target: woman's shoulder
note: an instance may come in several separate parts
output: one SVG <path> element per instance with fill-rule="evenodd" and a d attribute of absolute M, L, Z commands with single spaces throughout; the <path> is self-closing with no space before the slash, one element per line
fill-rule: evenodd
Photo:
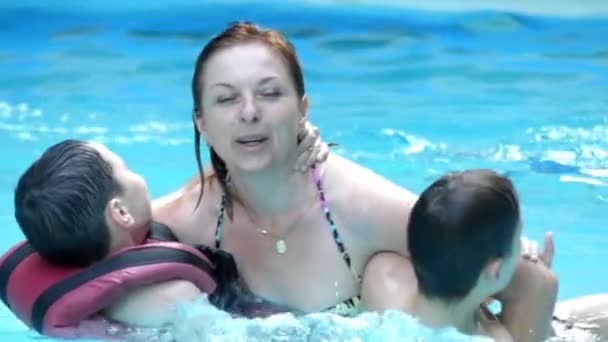
<path fill-rule="evenodd" d="M 417 197 L 414 193 L 377 173 L 372 170 L 340 156 L 333 156 L 328 162 L 327 171 L 327 183 L 331 188 L 331 192 L 340 200 L 342 209 L 349 211 L 349 216 L 353 216 L 358 221 L 366 225 L 377 223 L 382 224 L 387 218 L 390 222 L 395 217 L 409 216 L 409 212 L 416 201 Z"/>
<path fill-rule="evenodd" d="M 200 176 L 196 175 L 192 177 L 183 185 L 176 190 L 152 201 L 153 215 L 166 214 L 187 204 L 193 195 L 200 192 L 201 184 Z"/>
<path fill-rule="evenodd" d="M 370 253 L 381 250 L 392 251 L 407 255 L 406 248 L 406 227 L 410 212 L 417 198 L 415 194 L 373 171 L 343 157 L 334 155 L 328 158 L 324 178 L 328 187 L 327 195 L 331 208 L 339 216 L 342 223 L 348 230 L 362 241 Z"/>
<path fill-rule="evenodd" d="M 152 215 L 154 220 L 165 224 L 171 228 L 181 241 L 189 240 L 190 231 L 194 229 L 199 229 L 205 225 L 203 221 L 211 216 L 211 214 L 220 202 L 213 199 L 219 185 L 215 182 L 214 177 L 205 171 L 205 176 L 204 183 L 201 183 L 200 175 L 196 175 L 191 178 L 183 185 L 175 191 L 159 198 L 154 200 L 152 204 Z"/>
<path fill-rule="evenodd" d="M 332 155 L 328 162 L 328 167 L 330 176 L 334 182 L 341 183 L 339 187 L 346 187 L 352 192 L 363 196 L 360 198 L 376 199 L 395 199 L 400 202 L 409 201 L 415 201 L 417 197 L 414 193 L 372 170 L 366 167 L 344 157 L 337 155 Z"/>

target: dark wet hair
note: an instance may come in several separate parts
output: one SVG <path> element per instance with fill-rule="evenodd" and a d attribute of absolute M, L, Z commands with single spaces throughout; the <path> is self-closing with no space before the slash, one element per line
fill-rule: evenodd
<path fill-rule="evenodd" d="M 301 97 L 305 95 L 305 90 L 303 74 L 294 46 L 282 35 L 278 31 L 264 29 L 250 22 L 237 22 L 232 24 L 224 31 L 209 41 L 200 53 L 196 61 L 194 74 L 192 80 L 192 92 L 194 108 L 194 115 L 198 117 L 203 114 L 201 110 L 202 80 L 205 65 L 211 56 L 219 50 L 251 42 L 261 42 L 277 53 L 286 63 L 290 72 L 297 94 Z M 227 199 L 226 207 L 229 217 L 232 217 L 232 201 L 227 186 L 227 180 L 228 172 L 225 163 L 212 147 L 209 148 L 211 163 Z M 194 123 L 194 134 L 195 154 L 201 182 L 201 188 L 197 204 L 199 204 L 203 194 L 205 181 L 200 152 L 200 133 Z"/>
<path fill-rule="evenodd" d="M 112 167 L 104 159 L 89 143 L 77 140 L 66 140 L 52 146 L 45 151 L 42 156 L 31 165 L 20 178 L 16 187 L 14 200 L 16 220 L 32 247 L 44 258 L 54 264 L 85 267 L 106 257 L 110 250 L 111 236 L 105 217 L 105 211 L 108 201 L 122 190 L 114 179 Z"/>
<path fill-rule="evenodd" d="M 408 231 L 408 245 L 421 293 L 427 297 L 452 302 L 463 298 L 473 289 L 483 268 L 490 260 L 509 256 L 512 251 L 513 239 L 520 221 L 520 211 L 517 194 L 510 180 L 490 170 L 481 169 L 448 174 L 436 181 L 421 194 L 410 215 Z"/>

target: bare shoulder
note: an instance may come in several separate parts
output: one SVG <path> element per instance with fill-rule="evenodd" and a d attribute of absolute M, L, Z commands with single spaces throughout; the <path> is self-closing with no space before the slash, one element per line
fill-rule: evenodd
<path fill-rule="evenodd" d="M 195 191 L 199 190 L 201 185 L 201 178 L 199 174 L 195 174 L 190 178 L 180 187 L 176 190 L 170 193 L 153 200 L 152 206 L 155 212 L 161 212 L 164 210 L 170 210 L 173 206 L 179 205 L 178 202 L 186 195 Z M 213 168 L 208 165 L 203 168 L 203 172 L 206 178 L 215 175 Z"/>
<path fill-rule="evenodd" d="M 400 310 L 412 313 L 414 308 L 415 300 L 418 295 L 418 291 L 417 280 L 410 259 L 394 253 L 380 253 L 373 256 L 367 264 L 363 276 L 361 294 L 363 304 L 367 310 L 382 311 L 392 309 Z"/>
<path fill-rule="evenodd" d="M 327 182 L 331 187 L 331 199 L 335 200 L 341 216 L 347 222 L 348 228 L 356 235 L 369 241 L 370 252 L 390 251 L 407 255 L 406 246 L 406 227 L 410 212 L 417 198 L 415 194 L 369 169 L 340 156 L 331 155 L 327 164 Z"/>
<path fill-rule="evenodd" d="M 187 195 L 193 193 L 192 189 L 193 190 L 200 189 L 200 180 L 198 176 L 192 176 L 186 183 L 176 190 L 172 192 L 161 197 L 157 198 L 152 201 L 152 206 L 154 218 L 159 220 L 165 217 L 171 213 L 173 209 L 181 206 L 184 199 Z"/>
<path fill-rule="evenodd" d="M 201 186 L 200 180 L 197 181 L 195 176 L 184 185 L 175 191 L 160 198 L 156 199 L 152 202 L 152 211 L 154 220 L 164 223 L 173 228 L 180 226 L 180 222 L 190 215 L 185 215 L 186 211 L 192 213 L 195 207 L 196 201 L 195 197 L 197 197 Z"/>
<path fill-rule="evenodd" d="M 348 159 L 338 155 L 331 155 L 329 160 L 333 167 L 338 170 L 337 172 L 342 180 L 352 186 L 354 186 L 353 190 L 365 192 L 370 198 L 391 199 L 395 199 L 399 202 L 415 201 L 417 197 L 415 194 L 382 176 L 370 169 L 356 163 Z"/>
<path fill-rule="evenodd" d="M 206 243 L 208 239 L 208 234 L 204 234 L 204 227 L 208 226 L 207 221 L 213 221 L 213 215 L 218 211 L 218 203 L 220 202 L 215 200 L 217 196 L 217 187 L 213 177 L 209 177 L 205 180 L 204 189 L 201 189 L 202 185 L 200 178 L 197 174 L 176 191 L 153 201 L 152 208 L 153 219 L 170 227 L 180 241 L 188 243 Z"/>

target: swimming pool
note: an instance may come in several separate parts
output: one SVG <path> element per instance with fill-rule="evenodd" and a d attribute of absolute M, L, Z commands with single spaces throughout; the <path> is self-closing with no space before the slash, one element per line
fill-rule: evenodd
<path fill-rule="evenodd" d="M 16 8 L 0 3 L 0 143 L 3 159 L 0 163 L 0 223 L 3 228 L 0 250 L 4 251 L 23 238 L 13 218 L 12 191 L 20 173 L 45 147 L 68 136 L 105 142 L 126 159 L 132 168 L 145 176 L 155 197 L 175 189 L 195 172 L 191 134 L 189 83 L 196 54 L 209 37 L 234 19 L 249 19 L 281 30 L 294 41 L 303 64 L 311 106 L 311 120 L 320 127 L 325 140 L 339 142 L 336 152 L 352 158 L 402 185 L 419 192 L 438 175 L 449 170 L 488 166 L 511 174 L 522 197 L 526 236 L 540 241 L 545 230 L 555 231 L 557 251 L 554 267 L 560 277 L 560 299 L 608 290 L 608 276 L 602 263 L 608 261 L 608 177 L 604 174 L 589 175 L 579 168 L 608 169 L 608 23 L 608 13 L 602 9 L 567 18 L 510 12 L 436 12 L 387 7 L 299 4 L 243 6 L 233 1 L 203 5 L 184 0 L 170 7 L 134 5 L 128 10 L 116 4 L 107 8 L 70 1 L 60 5 L 36 5 L 28 0 Z M 0 339 L 15 341 L 36 340 L 2 305 L 0 309 Z"/>

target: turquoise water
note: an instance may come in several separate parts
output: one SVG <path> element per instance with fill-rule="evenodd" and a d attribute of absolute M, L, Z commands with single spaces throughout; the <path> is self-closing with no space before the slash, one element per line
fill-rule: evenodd
<path fill-rule="evenodd" d="M 590 174 L 578 168 L 608 169 L 608 16 L 565 18 L 510 12 L 480 11 L 458 12 L 408 11 L 402 8 L 289 4 L 276 6 L 227 4 L 194 5 L 190 0 L 170 8 L 135 6 L 128 11 L 115 4 L 108 10 L 92 6 L 45 5 L 36 9 L 25 5 L 14 7 L 0 1 L 0 142 L 3 158 L 0 162 L 0 224 L 4 227 L 0 250 L 5 250 L 23 238 L 13 218 L 12 192 L 20 172 L 50 144 L 69 137 L 102 141 L 124 157 L 132 168 L 145 176 L 155 197 L 178 187 L 196 171 L 191 136 L 189 83 L 195 57 L 210 36 L 234 19 L 249 19 L 283 31 L 296 45 L 304 68 L 311 105 L 311 120 L 320 127 L 325 140 L 340 143 L 336 151 L 417 192 L 445 171 L 475 167 L 491 167 L 511 174 L 521 195 L 527 237 L 540 240 L 546 230 L 554 230 L 557 248 L 554 268 L 560 277 L 560 300 L 597 292 L 608 292 L 608 274 L 601 262 L 608 260 L 608 178 L 605 173 Z M 35 339 L 2 305 L 0 309 L 0 339 L 25 342 Z"/>

